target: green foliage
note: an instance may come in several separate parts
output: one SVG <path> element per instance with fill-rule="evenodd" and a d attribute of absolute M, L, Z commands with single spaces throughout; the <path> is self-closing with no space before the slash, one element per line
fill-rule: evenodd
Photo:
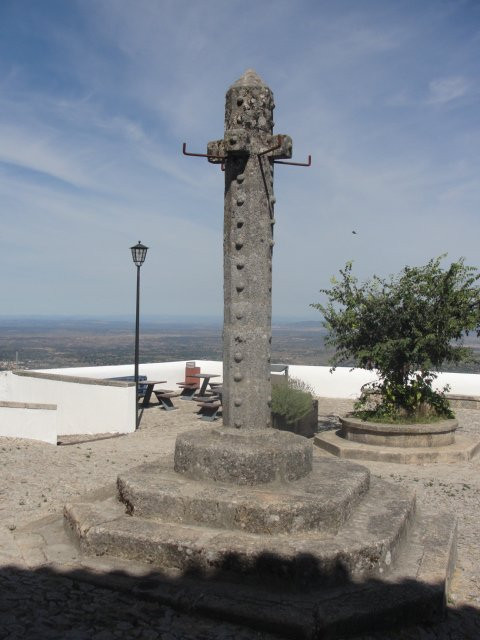
<path fill-rule="evenodd" d="M 313 389 L 301 380 L 294 378 L 290 378 L 286 384 L 280 383 L 272 385 L 272 404 L 271 408 L 272 412 L 284 417 L 287 424 L 290 425 L 307 415 L 312 407 L 312 401 Z"/>
<path fill-rule="evenodd" d="M 354 366 L 377 372 L 380 381 L 364 388 L 356 409 L 359 413 L 367 411 L 379 417 L 421 416 L 432 415 L 448 417 L 452 415 L 444 391 L 433 391 L 432 384 L 443 363 L 473 362 L 472 351 L 463 345 L 462 336 L 480 328 L 480 290 L 478 284 L 480 277 L 475 267 L 464 266 L 463 258 L 443 270 L 440 257 L 431 260 L 423 267 L 405 267 L 399 275 L 384 279 L 377 276 L 360 285 L 352 273 L 352 263 L 348 263 L 340 272 L 341 280 L 332 279 L 332 288 L 320 290 L 328 297 L 328 305 L 311 304 L 324 315 L 324 324 L 329 333 L 325 343 L 334 347 L 335 353 L 331 361 L 333 368 L 347 361 L 353 362 Z"/>
<path fill-rule="evenodd" d="M 310 395 L 310 400 L 315 394 L 314 390 L 315 389 L 299 378 L 291 377 L 288 380 L 288 386 L 292 389 L 301 391 Z"/>
<path fill-rule="evenodd" d="M 380 382 L 374 382 L 363 386 L 360 397 L 354 406 L 356 416 L 366 420 L 389 422 L 406 422 L 413 419 L 417 422 L 426 422 L 433 421 L 437 418 L 454 418 L 445 394 L 449 390 L 448 386 L 440 391 L 433 391 L 432 384 L 436 375 L 431 373 L 423 379 L 421 373 L 416 373 L 404 384 L 398 384 L 385 379 Z"/>

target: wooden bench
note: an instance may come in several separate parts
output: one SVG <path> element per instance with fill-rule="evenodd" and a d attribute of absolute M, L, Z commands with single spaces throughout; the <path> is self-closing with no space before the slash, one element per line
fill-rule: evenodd
<path fill-rule="evenodd" d="M 192 400 L 194 395 L 198 388 L 198 384 L 192 383 L 178 382 L 177 384 L 182 390 L 179 397 L 183 400 Z"/>
<path fill-rule="evenodd" d="M 181 394 L 175 391 L 169 390 L 162 390 L 164 389 L 158 391 L 154 391 L 154 393 L 157 398 L 163 409 L 169 411 L 178 409 L 178 407 L 175 407 L 172 401 L 172 397 L 177 397 Z"/>
<path fill-rule="evenodd" d="M 197 398 L 196 401 L 200 408 L 199 409 L 198 414 L 202 420 L 214 421 L 222 405 L 219 396 L 209 396 L 205 397 Z"/>

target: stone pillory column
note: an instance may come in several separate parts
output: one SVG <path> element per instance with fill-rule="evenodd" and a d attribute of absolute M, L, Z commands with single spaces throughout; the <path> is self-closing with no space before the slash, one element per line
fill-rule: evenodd
<path fill-rule="evenodd" d="M 292 142 L 288 136 L 273 136 L 273 94 L 253 70 L 247 70 L 243 76 L 231 86 L 226 95 L 225 124 L 225 139 L 208 144 L 208 154 L 225 158 L 224 265 L 223 400 L 223 425 L 240 429 L 264 429 L 271 426 L 271 384 L 270 379 L 272 262 L 274 214 L 273 175 L 273 158 L 291 158 Z"/>
<path fill-rule="evenodd" d="M 231 86 L 226 95 L 225 134 L 223 140 L 208 143 L 209 162 L 222 163 L 225 169 L 224 255 L 223 416 L 224 427 L 201 433 L 195 432 L 181 434 L 176 441 L 174 465 L 175 470 L 192 478 L 252 485 L 277 481 L 287 482 L 306 476 L 312 469 L 312 446 L 306 439 L 288 432 L 281 432 L 271 428 L 271 393 L 270 366 L 271 340 L 271 296 L 274 211 L 273 178 L 273 159 L 291 158 L 292 142 L 287 135 L 273 135 L 273 94 L 253 70 L 247 70 L 241 78 Z"/>

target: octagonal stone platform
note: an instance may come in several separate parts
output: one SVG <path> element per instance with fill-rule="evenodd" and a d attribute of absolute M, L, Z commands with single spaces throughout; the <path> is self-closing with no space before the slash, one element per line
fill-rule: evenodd
<path fill-rule="evenodd" d="M 169 604 L 278 633 L 293 638 L 345 637 L 369 629 L 387 627 L 409 616 L 413 621 L 438 619 L 442 613 L 455 556 L 456 523 L 451 514 L 417 514 L 414 492 L 371 476 L 367 468 L 349 462 L 312 457 L 310 474 L 288 482 L 277 477 L 274 482 L 248 485 L 202 479 L 194 480 L 174 470 L 173 459 L 162 459 L 118 476 L 117 495 L 65 505 L 65 525 L 81 550 L 85 568 L 96 564 L 91 558 L 101 556 L 102 567 L 123 565 L 127 576 L 149 575 L 147 582 L 129 583 L 128 589 Z M 103 573 L 99 583 L 116 588 L 123 578 Z"/>
<path fill-rule="evenodd" d="M 313 463 L 312 475 L 287 483 L 273 483 L 251 487 L 204 481 L 191 482 L 189 478 L 172 470 L 168 462 L 162 461 L 138 471 L 120 475 L 117 480 L 120 500 L 125 504 L 130 515 L 151 518 L 157 518 L 181 524 L 190 524 L 260 534 L 285 534 L 313 530 L 317 532 L 336 533 L 368 490 L 370 483 L 370 475 L 367 469 L 358 465 L 339 465 L 332 461 L 317 461 Z"/>
<path fill-rule="evenodd" d="M 257 582 L 260 575 L 263 583 L 277 588 L 280 582 L 290 589 L 317 586 L 382 575 L 394 561 L 415 511 L 414 495 L 404 491 L 400 497 L 394 487 L 379 481 L 369 492 L 369 497 L 336 535 L 314 532 L 300 532 L 283 535 L 265 536 L 223 529 L 165 521 L 155 518 L 129 517 L 119 504 L 87 505 L 68 506 L 65 513 L 71 525 L 80 537 L 82 550 L 99 555 L 113 555 L 189 572 L 194 571 L 205 578 L 221 574 L 228 580 L 229 575 L 241 576 L 245 582 Z M 372 517 L 377 524 L 375 532 L 371 527 Z"/>

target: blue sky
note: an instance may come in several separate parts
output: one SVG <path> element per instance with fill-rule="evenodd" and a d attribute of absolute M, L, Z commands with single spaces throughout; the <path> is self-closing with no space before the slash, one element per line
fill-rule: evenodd
<path fill-rule="evenodd" d="M 480 229 L 480 2 L 456 0 L 336 0 L 41 0 L 0 0 L 0 186 L 1 236 L 0 314 L 128 314 L 134 307 L 135 271 L 128 248 L 140 239 L 151 248 L 142 270 L 142 312 L 155 315 L 222 314 L 223 173 L 205 160 L 181 156 L 182 141 L 193 151 L 205 153 L 207 141 L 223 137 L 224 91 L 250 66 L 256 70 L 275 93 L 275 132 L 292 135 L 296 161 L 313 155 L 312 168 L 277 167 L 275 172 L 276 208 L 273 297 L 274 315 L 318 317 L 308 304 L 319 300 L 318 290 L 350 259 L 359 278 L 396 272 L 406 264 L 421 264 L 446 251 L 452 261 L 463 255 L 467 263 L 478 266 Z"/>

